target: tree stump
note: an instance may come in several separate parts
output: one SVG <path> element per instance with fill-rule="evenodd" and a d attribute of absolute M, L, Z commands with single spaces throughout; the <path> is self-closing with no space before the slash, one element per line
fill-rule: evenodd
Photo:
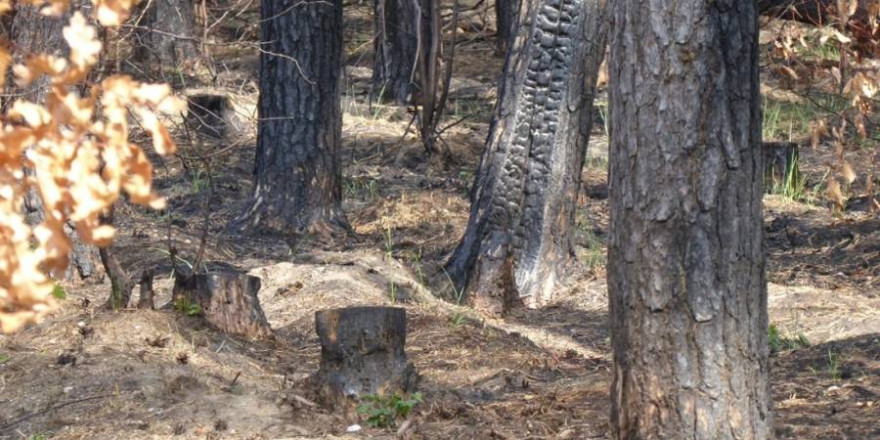
<path fill-rule="evenodd" d="M 205 274 L 197 274 L 177 279 L 173 290 L 171 306 L 178 310 L 191 316 L 200 315 L 209 323 L 223 332 L 255 338 L 263 338 L 271 335 L 271 329 L 259 302 L 258 295 L 261 285 L 259 278 L 231 271 Z"/>
<path fill-rule="evenodd" d="M 242 120 L 236 113 L 235 105 L 231 96 L 224 94 L 205 91 L 191 94 L 187 97 L 188 103 L 187 124 L 197 132 L 209 137 L 220 139 L 247 131 L 247 122 Z"/>
<path fill-rule="evenodd" d="M 418 377 L 412 364 L 408 360 L 405 352 L 406 332 L 406 312 L 403 308 L 383 307 L 350 307 L 316 312 L 316 330 L 321 342 L 322 351 L 319 371 L 313 377 L 323 397 L 332 402 L 339 402 L 350 398 L 357 400 L 364 395 L 380 395 L 403 394 L 414 390 Z"/>

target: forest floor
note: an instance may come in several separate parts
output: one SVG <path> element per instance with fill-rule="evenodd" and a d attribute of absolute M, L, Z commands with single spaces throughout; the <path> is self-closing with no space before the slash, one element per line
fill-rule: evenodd
<path fill-rule="evenodd" d="M 166 304 L 170 295 L 169 235 L 185 260 L 191 261 L 200 241 L 205 206 L 209 206 L 207 268 L 234 267 L 262 277 L 261 301 L 276 337 L 256 342 L 225 335 L 173 310 L 106 312 L 109 282 L 66 285 L 67 300 L 42 323 L 13 336 L 0 337 L 0 439 L 146 439 L 150 438 L 261 439 L 411 438 L 416 439 L 607 439 L 609 434 L 610 347 L 605 284 L 605 238 L 608 232 L 607 141 L 600 116 L 591 144 L 578 223 L 578 266 L 552 306 L 495 320 L 432 297 L 432 292 L 449 292 L 449 283 L 440 268 L 463 232 L 469 208 L 468 192 L 486 136 L 503 60 L 495 54 L 489 16 L 473 15 L 464 23 L 448 120 L 470 117 L 444 134 L 449 159 L 428 159 L 414 134 L 403 135 L 411 117 L 405 108 L 368 103 L 371 52 L 369 6 L 346 6 L 347 58 L 344 109 L 344 209 L 358 237 L 344 250 L 322 251 L 303 242 L 293 247 L 274 237 L 239 236 L 226 232 L 225 225 L 235 216 L 249 192 L 254 140 L 251 128 L 234 139 L 202 141 L 199 148 L 216 152 L 209 169 L 193 158 L 195 145 L 182 146 L 182 158 L 156 159 L 156 189 L 169 198 L 169 210 L 161 214 L 127 205 L 117 212 L 120 233 L 115 252 L 133 275 L 147 268 L 157 268 L 157 304 Z M 828 150 L 803 148 L 800 168 L 806 179 L 798 197 L 771 193 L 765 199 L 775 432 L 780 439 L 880 440 L 880 219 L 855 199 L 843 212 L 834 214 L 821 200 Z M 320 351 L 313 323 L 315 310 L 348 305 L 394 303 L 408 312 L 407 353 L 421 375 L 423 400 L 400 430 L 367 427 L 354 412 L 320 406 L 305 379 L 316 370 Z M 257 55 L 241 49 L 215 55 L 227 68 L 213 87 L 235 96 L 240 112 L 254 112 Z M 869 173 L 871 147 L 846 152 L 860 176 Z M 793 103 L 768 97 L 765 109 L 797 107 Z M 777 115 L 772 126 L 797 123 L 787 112 Z M 357 422 L 364 428 L 348 435 L 346 429 Z M 764 85 L 773 90 L 772 77 Z"/>

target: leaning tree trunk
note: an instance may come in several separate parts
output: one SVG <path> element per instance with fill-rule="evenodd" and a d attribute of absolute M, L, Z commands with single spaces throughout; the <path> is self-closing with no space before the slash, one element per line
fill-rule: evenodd
<path fill-rule="evenodd" d="M 754 3 L 735 0 L 671 0 L 659 3 L 636 0 L 613 1 L 610 72 L 611 146 L 609 185 L 611 210 L 608 279 L 614 361 L 611 426 L 614 439 L 742 440 L 770 438 L 772 429 L 768 380 L 767 301 L 762 215 L 761 99 L 759 93 L 758 14 Z"/>
<path fill-rule="evenodd" d="M 232 224 L 236 229 L 251 228 L 294 236 L 313 234 L 325 239 L 349 230 L 341 209 L 341 179 L 340 158 L 341 138 L 342 6 L 342 0 L 303 3 L 297 0 L 262 1 L 261 37 L 263 42 L 261 56 L 258 140 L 255 163 L 255 186 L 253 196 L 242 216 Z"/>
<path fill-rule="evenodd" d="M 374 20 L 375 26 L 374 48 L 373 97 L 391 99 L 400 104 L 408 104 L 415 81 L 415 64 L 418 52 L 418 29 L 419 11 L 412 0 L 375 0 Z"/>
<path fill-rule="evenodd" d="M 167 82 L 174 82 L 196 58 L 199 52 L 195 32 L 195 11 L 191 0 L 149 0 L 142 3 L 140 8 L 134 14 L 136 28 L 131 41 L 134 59 L 143 74 Z"/>
<path fill-rule="evenodd" d="M 515 37 L 514 30 L 520 7 L 521 0 L 496 0 L 495 4 L 496 18 L 496 31 L 497 29 L 496 42 L 499 54 L 506 54 L 509 47 Z"/>
<path fill-rule="evenodd" d="M 459 289 L 472 292 L 471 301 L 477 307 L 498 315 L 511 306 L 539 307 L 549 302 L 573 253 L 572 235 L 577 197 L 581 184 L 581 173 L 593 116 L 593 100 L 600 61 L 604 54 L 607 19 L 605 0 L 532 0 L 524 3 L 518 35 L 505 63 L 501 92 L 472 196 L 471 214 L 465 235 L 447 265 L 447 270 Z"/>

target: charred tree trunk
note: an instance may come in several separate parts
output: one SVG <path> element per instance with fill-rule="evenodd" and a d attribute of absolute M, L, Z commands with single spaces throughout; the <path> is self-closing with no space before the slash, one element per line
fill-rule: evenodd
<path fill-rule="evenodd" d="M 104 268 L 111 282 L 111 289 L 110 296 L 107 303 L 107 307 L 114 310 L 128 307 L 131 297 L 131 293 L 134 286 L 130 276 L 127 272 L 119 263 L 112 251 L 112 247 L 109 246 L 99 249 L 100 258 Z M 101 219 L 103 224 L 113 225 L 115 220 L 115 207 L 111 207 L 109 212 Z"/>
<path fill-rule="evenodd" d="M 199 274 L 176 278 L 172 299 L 174 308 L 189 315 L 202 315 L 207 322 L 223 332 L 260 339 L 271 335 L 271 329 L 260 305 L 258 295 L 261 285 L 260 278 L 234 272 L 216 272 L 207 274 Z"/>
<path fill-rule="evenodd" d="M 132 40 L 133 57 L 142 72 L 152 78 L 168 82 L 174 82 L 185 68 L 192 64 L 199 54 L 195 28 L 195 11 L 191 0 L 151 0 L 142 3 L 141 9 L 134 14 L 136 27 Z"/>
<path fill-rule="evenodd" d="M 611 428 L 615 439 L 743 440 L 771 438 L 769 378 L 767 297 L 762 219 L 761 99 L 759 93 L 758 15 L 755 3 L 732 0 L 677 0 L 658 3 L 635 0 L 613 1 L 610 64 L 611 153 L 609 181 L 611 210 L 608 279 L 614 361 Z"/>
<path fill-rule="evenodd" d="M 326 399 L 332 403 L 367 395 L 384 395 L 403 394 L 415 390 L 417 375 L 405 352 L 406 334 L 406 312 L 403 308 L 381 307 L 353 307 L 316 312 L 316 331 L 320 339 L 322 349 L 320 367 L 314 378 L 316 384 Z"/>
<path fill-rule="evenodd" d="M 581 184 L 581 173 L 593 117 L 593 100 L 599 65 L 604 54 L 607 29 L 606 1 L 602 0 L 531 0 L 523 3 L 522 23 L 519 27 L 516 41 L 506 60 L 501 92 L 472 196 L 471 214 L 465 235 L 446 267 L 458 288 L 472 293 L 470 300 L 477 307 L 499 315 L 509 306 L 539 307 L 547 303 L 559 285 L 558 281 L 573 255 L 572 235 L 577 197 Z"/>
<path fill-rule="evenodd" d="M 373 96 L 382 99 L 390 99 L 400 104 L 408 104 L 415 80 L 416 59 L 418 51 L 418 27 L 419 13 L 413 0 L 375 0 L 375 9 L 374 13 L 375 23 L 374 54 L 373 87 Z"/>
<path fill-rule="evenodd" d="M 496 40 L 497 47 L 499 54 L 503 55 L 507 53 L 508 48 L 515 37 L 515 28 L 520 10 L 521 0 L 496 0 L 495 4 L 496 16 L 496 27 L 497 31 Z"/>
<path fill-rule="evenodd" d="M 99 253 L 102 263 L 111 282 L 111 292 L 106 307 L 114 310 L 126 308 L 130 302 L 133 285 L 128 275 L 113 254 L 110 248 L 100 248 Z"/>
<path fill-rule="evenodd" d="M 140 283 L 140 294 L 137 309 L 155 309 L 153 284 L 154 274 L 153 270 L 145 270 L 142 275 Z"/>
<path fill-rule="evenodd" d="M 440 16 L 440 0 L 417 0 L 420 5 L 420 18 L 418 26 L 418 40 L 420 45 L 418 49 L 417 66 L 418 85 L 416 99 L 418 107 L 417 112 L 420 134 L 427 153 L 432 154 L 437 152 L 436 144 L 437 140 L 437 128 L 442 115 L 444 103 L 440 96 L 444 94 L 441 69 L 442 44 Z M 458 18 L 454 13 L 453 18 Z"/>
<path fill-rule="evenodd" d="M 342 1 L 301 3 L 297 0 L 262 2 L 261 38 L 263 42 L 261 57 L 258 140 L 255 163 L 255 184 L 253 196 L 242 216 L 232 224 L 235 229 L 251 228 L 292 236 L 311 234 L 326 240 L 349 230 L 341 208 L 341 179 L 340 156 L 341 141 Z"/>

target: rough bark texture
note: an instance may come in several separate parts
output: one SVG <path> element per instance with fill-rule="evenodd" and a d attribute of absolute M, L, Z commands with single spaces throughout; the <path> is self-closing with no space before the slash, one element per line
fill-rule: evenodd
<path fill-rule="evenodd" d="M 499 54 L 506 54 L 509 47 L 515 36 L 515 27 L 520 9 L 521 0 L 495 0 L 496 22 L 496 27 L 497 31 L 496 40 L 497 47 Z"/>
<path fill-rule="evenodd" d="M 414 83 L 415 64 L 418 50 L 418 27 L 419 13 L 413 0 L 375 0 L 375 9 L 374 13 L 375 23 L 374 54 L 373 87 L 373 97 L 389 99 L 401 104 L 408 104 Z"/>
<path fill-rule="evenodd" d="M 232 226 L 239 228 L 247 227 L 288 235 L 314 234 L 324 238 L 349 230 L 341 209 L 341 180 L 340 157 L 341 140 L 342 4 L 341 0 L 302 3 L 297 0 L 262 2 L 261 38 L 263 42 L 261 57 L 258 140 L 255 163 L 255 186 L 253 196 L 243 215 Z"/>
<path fill-rule="evenodd" d="M 127 307 L 130 301 L 133 284 L 130 278 L 126 272 L 121 266 L 109 247 L 99 249 L 99 254 L 103 265 L 111 282 L 111 289 L 110 296 L 107 303 L 107 307 L 111 309 L 122 309 Z"/>
<path fill-rule="evenodd" d="M 140 18 L 136 23 L 138 27 L 133 34 L 132 45 L 134 59 L 144 73 L 152 77 L 172 82 L 178 79 L 179 74 L 196 59 L 199 52 L 195 32 L 195 11 L 191 0 L 149 0 L 141 3 L 141 9 L 135 12 L 135 18 Z"/>
<path fill-rule="evenodd" d="M 155 309 L 153 284 L 154 274 L 153 270 L 145 270 L 142 275 L 140 283 L 140 294 L 137 309 Z"/>
<path fill-rule="evenodd" d="M 679 0 L 660 2 L 620 0 L 613 2 L 610 73 L 611 144 L 610 149 L 610 229 L 608 277 L 614 360 L 611 427 L 614 439 L 739 440 L 771 438 L 770 398 L 768 378 L 767 301 L 762 215 L 761 102 L 759 92 L 758 14 L 754 2 L 735 0 Z"/>
<path fill-rule="evenodd" d="M 331 401 L 338 401 L 368 395 L 382 395 L 401 394 L 413 391 L 417 381 L 417 375 L 405 352 L 406 334 L 406 312 L 403 308 L 381 307 L 353 307 L 316 312 L 316 331 L 320 339 L 322 349 L 320 367 L 314 378 L 324 397 Z"/>
<path fill-rule="evenodd" d="M 500 98 L 491 125 L 489 138 L 474 185 L 470 218 L 465 235 L 447 265 L 447 270 L 459 288 L 471 293 L 470 301 L 477 307 L 498 315 L 512 306 L 540 307 L 550 300 L 562 274 L 573 255 L 572 235 L 577 196 L 581 185 L 581 173 L 593 117 L 593 100 L 599 65 L 604 54 L 607 31 L 607 9 L 605 0 L 533 0 L 524 2 L 515 43 L 506 60 Z"/>
<path fill-rule="evenodd" d="M 174 308 L 189 314 L 201 313 L 207 322 L 223 332 L 255 338 L 265 338 L 271 334 L 271 329 L 260 305 L 258 295 L 261 285 L 260 278 L 234 272 L 217 272 L 206 274 L 197 274 L 176 279 L 172 297 Z"/>

